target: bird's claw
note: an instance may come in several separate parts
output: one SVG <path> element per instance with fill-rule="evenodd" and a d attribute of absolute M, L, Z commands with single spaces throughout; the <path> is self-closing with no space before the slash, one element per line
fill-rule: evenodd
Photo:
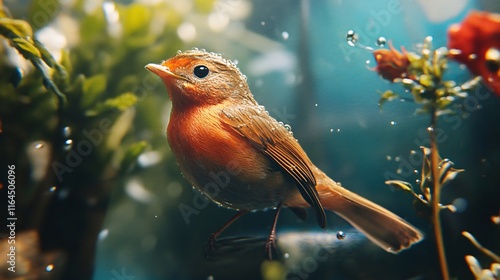
<path fill-rule="evenodd" d="M 212 252 L 215 251 L 216 247 L 217 237 L 214 235 L 213 235 L 209 237 L 205 246 L 205 256 L 208 260 L 209 259 Z"/>
<path fill-rule="evenodd" d="M 270 261 L 272 259 L 273 250 L 276 250 L 276 236 L 274 235 L 270 235 L 266 242 L 265 247 L 265 253 Z"/>

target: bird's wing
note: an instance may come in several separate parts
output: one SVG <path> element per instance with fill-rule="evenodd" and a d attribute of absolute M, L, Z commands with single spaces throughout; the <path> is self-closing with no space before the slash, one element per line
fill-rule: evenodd
<path fill-rule="evenodd" d="M 249 140 L 251 143 L 276 163 L 288 174 L 296 181 L 299 190 L 304 199 L 315 209 L 318 221 L 321 227 L 326 227 L 326 216 L 323 207 L 320 202 L 319 196 L 316 189 L 316 180 L 310 168 L 312 164 L 298 142 L 284 126 L 285 125 L 279 123 L 266 112 L 263 107 L 249 106 L 237 106 L 239 107 L 224 108 L 221 115 L 224 122 L 234 129 L 238 133 Z"/>

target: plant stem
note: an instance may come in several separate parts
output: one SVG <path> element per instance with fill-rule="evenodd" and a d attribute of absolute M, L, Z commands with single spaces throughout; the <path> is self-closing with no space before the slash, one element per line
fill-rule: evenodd
<path fill-rule="evenodd" d="M 436 139 L 436 125 L 437 119 L 436 108 L 434 105 L 431 112 L 431 125 L 428 130 L 429 130 L 431 149 L 431 172 L 433 187 L 431 199 L 432 219 L 432 223 L 434 227 L 434 231 L 438 253 L 442 276 L 443 280 L 449 280 L 449 275 L 445 252 L 441 225 L 440 218 L 440 205 L 439 205 L 441 189 L 441 185 L 439 181 L 439 157 L 437 144 Z"/>

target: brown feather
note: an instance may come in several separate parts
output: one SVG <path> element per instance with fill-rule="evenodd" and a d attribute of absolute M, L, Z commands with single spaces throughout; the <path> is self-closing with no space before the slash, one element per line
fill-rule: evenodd
<path fill-rule="evenodd" d="M 316 181 L 313 173 L 309 167 L 313 165 L 306 154 L 296 140 L 284 126 L 279 123 L 266 112 L 262 107 L 249 106 L 225 107 L 221 116 L 223 120 L 241 135 L 248 139 L 251 143 L 281 167 L 284 172 L 294 179 L 302 196 L 316 212 L 318 223 L 322 228 L 326 228 L 326 215 L 320 201 L 316 188 Z"/>

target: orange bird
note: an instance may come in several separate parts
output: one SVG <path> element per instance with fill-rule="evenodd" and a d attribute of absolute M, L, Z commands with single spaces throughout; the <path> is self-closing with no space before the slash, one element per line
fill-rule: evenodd
<path fill-rule="evenodd" d="M 209 244 L 212 248 L 221 232 L 235 220 L 249 211 L 277 208 L 273 226 L 266 245 L 266 252 L 270 259 L 276 236 L 275 227 L 281 206 L 289 207 L 302 217 L 306 208 L 312 207 L 321 228 L 327 227 L 324 209 L 333 211 L 366 235 L 373 242 L 388 252 L 395 253 L 421 240 L 423 236 L 421 232 L 396 215 L 382 207 L 340 186 L 313 164 L 298 142 L 284 126 L 269 115 L 265 108 L 256 102 L 247 84 L 246 78 L 232 62 L 216 54 L 200 50 L 192 50 L 180 53 L 161 64 L 149 64 L 145 67 L 163 80 L 172 103 L 171 117 L 167 130 L 167 136 L 171 149 L 184 176 L 190 183 L 216 203 L 238 211 L 236 215 L 210 237 Z M 224 181 L 224 184 L 214 184 L 214 180 Z"/>

